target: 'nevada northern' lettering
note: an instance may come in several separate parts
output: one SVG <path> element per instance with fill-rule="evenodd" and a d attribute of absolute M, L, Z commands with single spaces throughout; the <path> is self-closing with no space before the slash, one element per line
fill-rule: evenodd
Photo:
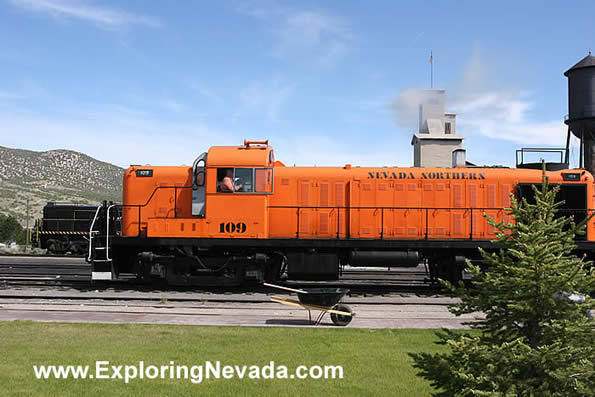
<path fill-rule="evenodd" d="M 470 172 L 448 171 L 443 172 L 420 172 L 421 179 L 465 179 L 474 180 L 485 179 L 484 173 L 478 172 Z M 378 171 L 376 172 L 368 172 L 368 179 L 416 179 L 416 178 L 413 172 L 400 172 Z"/>

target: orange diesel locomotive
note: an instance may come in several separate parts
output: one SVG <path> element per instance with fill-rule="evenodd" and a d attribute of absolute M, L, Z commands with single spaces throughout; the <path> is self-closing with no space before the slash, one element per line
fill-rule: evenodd
<path fill-rule="evenodd" d="M 276 160 L 268 142 L 245 142 L 241 147 L 212 147 L 198 158 L 191 167 L 130 166 L 124 174 L 123 205 L 105 205 L 99 208 L 91 230 L 89 260 L 93 266 L 93 280 L 114 279 L 121 273 L 132 273 L 145 280 L 162 279 L 177 285 L 236 285 L 247 281 L 258 282 L 284 277 L 305 280 L 337 280 L 344 265 L 386 267 L 417 266 L 421 260 L 428 260 L 433 275 L 455 281 L 460 278 L 464 258 L 478 258 L 478 247 L 490 249 L 494 231 L 482 214 L 487 214 L 497 220 L 507 219 L 504 209 L 510 204 L 510 194 L 531 199 L 533 186 L 541 183 L 542 171 L 537 169 L 481 168 L 461 168 L 329 167 L 288 167 Z M 574 216 L 577 221 L 585 218 L 593 208 L 593 176 L 581 169 L 547 172 L 551 184 L 560 186 L 559 198 L 566 201 L 560 214 Z M 595 238 L 595 221 L 589 221 L 586 234 L 579 243 L 579 249 L 590 254 Z"/>

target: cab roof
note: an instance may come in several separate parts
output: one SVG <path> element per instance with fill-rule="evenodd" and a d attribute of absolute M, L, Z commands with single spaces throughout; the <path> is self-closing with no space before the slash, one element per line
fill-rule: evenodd
<path fill-rule="evenodd" d="M 234 167 L 239 166 L 262 167 L 268 167 L 273 166 L 275 160 L 272 147 L 268 146 L 268 141 L 245 141 L 243 146 L 214 146 L 209 149 L 207 160 L 207 167 Z"/>

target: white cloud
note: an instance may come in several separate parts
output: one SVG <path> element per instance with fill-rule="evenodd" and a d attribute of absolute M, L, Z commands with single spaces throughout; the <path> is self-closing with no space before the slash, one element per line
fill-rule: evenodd
<path fill-rule="evenodd" d="M 470 136 L 476 134 L 522 144 L 563 146 L 566 135 L 566 128 L 561 117 L 557 119 L 548 118 L 537 120 L 532 117 L 535 102 L 530 92 L 524 92 L 516 87 L 510 87 L 499 82 L 498 74 L 488 69 L 483 59 L 476 48 L 458 80 L 453 83 L 447 92 L 446 110 L 457 112 L 457 130 L 464 135 Z M 418 107 L 423 97 L 423 92 L 413 89 L 404 89 L 391 104 L 397 121 L 401 125 L 413 129 L 417 128 Z"/>
<path fill-rule="evenodd" d="M 307 56 L 314 57 L 320 62 L 326 64 L 331 63 L 345 55 L 348 50 L 347 41 L 349 37 L 347 25 L 343 19 L 318 11 L 296 11 L 287 14 L 280 30 L 280 39 L 274 51 L 275 54 L 282 57 L 291 56 Z"/>
<path fill-rule="evenodd" d="M 323 65 L 328 65 L 336 62 L 349 52 L 352 36 L 349 25 L 345 19 L 320 10 L 310 10 L 285 8 L 274 2 L 264 4 L 239 7 L 238 11 L 252 17 L 265 20 L 274 26 L 276 41 L 273 45 L 272 54 L 282 59 L 307 59 Z"/>
<path fill-rule="evenodd" d="M 130 25 L 144 25 L 152 27 L 156 27 L 160 26 L 160 21 L 156 18 L 148 16 L 135 14 L 111 8 L 97 6 L 69 0 L 9 0 L 16 6 L 29 11 L 50 15 L 57 18 L 69 18 L 89 21 L 105 27 L 116 27 Z"/>
<path fill-rule="evenodd" d="M 293 90 L 293 85 L 283 83 L 278 79 L 274 79 L 268 83 L 253 83 L 240 91 L 239 96 L 241 103 L 241 108 L 231 117 L 234 119 L 249 113 L 259 112 L 264 114 L 269 121 L 277 121 L 279 117 L 280 109 L 292 94 Z"/>
<path fill-rule="evenodd" d="M 524 95 L 504 92 L 484 92 L 473 98 L 462 99 L 454 102 L 451 108 L 457 112 L 457 125 L 467 133 L 476 133 L 493 138 L 502 139 L 523 144 L 542 145 L 563 145 L 566 134 L 566 128 L 562 120 L 553 120 L 537 121 L 529 119 L 528 115 L 535 104 Z"/>

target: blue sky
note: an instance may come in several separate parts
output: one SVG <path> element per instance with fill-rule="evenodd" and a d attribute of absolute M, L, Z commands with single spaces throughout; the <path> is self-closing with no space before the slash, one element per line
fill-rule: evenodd
<path fill-rule="evenodd" d="M 386 1 L 364 2 L 198 1 L 176 2 L 148 1 L 0 0 L 0 145 L 37 150 L 68 148 L 117 164 L 191 164 L 195 157 L 212 145 L 237 145 L 245 138 L 270 139 L 278 158 L 290 165 L 412 165 L 411 133 L 416 129 L 416 118 L 397 104 L 408 103 L 410 88 L 429 87 L 429 53 L 434 52 L 434 86 L 447 89 L 447 110 L 458 112 L 458 132 L 464 135 L 469 160 L 479 164 L 514 164 L 514 149 L 524 146 L 562 146 L 565 142 L 564 116 L 567 112 L 567 79 L 561 74 L 595 47 L 594 2 L 504 1 Z"/>

